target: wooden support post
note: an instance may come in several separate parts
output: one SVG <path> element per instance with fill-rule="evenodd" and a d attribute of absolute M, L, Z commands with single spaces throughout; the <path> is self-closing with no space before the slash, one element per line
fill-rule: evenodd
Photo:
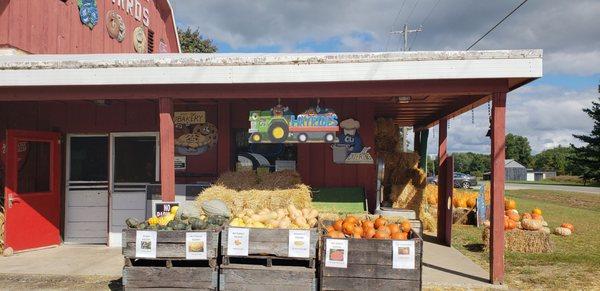
<path fill-rule="evenodd" d="M 413 151 L 416 153 L 418 153 L 420 148 L 421 142 L 421 131 L 414 130 L 414 136 L 413 147 Z"/>
<path fill-rule="evenodd" d="M 173 100 L 170 98 L 159 98 L 158 102 L 159 106 L 159 117 L 160 139 L 160 170 L 161 196 L 163 201 L 175 201 L 175 179 L 174 156 L 174 125 L 172 116 L 173 112 Z"/>
<path fill-rule="evenodd" d="M 490 282 L 493 284 L 502 284 L 504 279 L 504 205 L 505 171 L 505 124 L 506 102 L 506 92 L 499 92 L 492 95 L 491 148 L 491 210 L 490 261 Z"/>
<path fill-rule="evenodd" d="M 439 123 L 439 134 L 438 157 L 439 161 L 438 170 L 438 211 L 437 236 L 439 244 L 450 245 L 449 228 L 451 228 L 452 223 L 451 216 L 452 206 L 451 199 L 453 187 L 452 175 L 447 172 L 454 170 L 449 165 L 448 161 L 447 146 L 447 119 L 442 119 Z M 448 216 L 451 219 L 448 221 Z"/>
<path fill-rule="evenodd" d="M 420 131 L 420 146 L 419 150 L 420 160 L 420 168 L 427 174 L 428 171 L 427 166 L 427 156 L 429 129 L 425 129 Z"/>

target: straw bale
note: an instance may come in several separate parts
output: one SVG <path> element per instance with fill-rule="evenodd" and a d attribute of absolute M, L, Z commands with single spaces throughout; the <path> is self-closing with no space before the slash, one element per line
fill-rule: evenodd
<path fill-rule="evenodd" d="M 514 229 L 509 231 L 505 231 L 505 249 L 513 252 L 532 253 L 548 253 L 554 251 L 554 245 L 551 240 L 549 234 L 542 231 L 531 231 L 519 229 Z M 482 239 L 486 248 L 489 246 L 490 228 L 485 227 L 482 235 Z"/>
<path fill-rule="evenodd" d="M 205 201 L 213 199 L 218 199 L 224 201 L 230 209 L 234 216 L 244 209 L 250 209 L 257 211 L 266 208 L 273 210 L 286 207 L 292 204 L 299 208 L 304 208 L 311 207 L 311 201 L 312 201 L 310 188 L 306 185 L 302 184 L 298 184 L 287 189 L 261 190 L 263 189 L 237 190 L 228 188 L 222 185 L 214 185 L 201 192 L 196 200 L 198 207 Z"/>
<path fill-rule="evenodd" d="M 393 152 L 400 148 L 399 142 L 400 138 L 399 133 L 399 126 L 394 123 L 392 119 L 378 118 L 376 122 L 375 137 L 375 149 L 378 153 L 389 152 Z"/>
<path fill-rule="evenodd" d="M 232 172 L 228 172 L 221 175 L 214 184 L 226 187 L 227 188 L 237 190 L 264 190 L 287 189 L 294 189 L 297 184 L 301 184 L 301 179 L 298 172 L 290 170 L 274 172 L 260 172 L 258 173 L 254 171 Z"/>
<path fill-rule="evenodd" d="M 0 255 L 3 251 L 4 247 L 5 236 L 4 238 L 4 228 L 5 222 L 4 209 L 0 204 Z"/>

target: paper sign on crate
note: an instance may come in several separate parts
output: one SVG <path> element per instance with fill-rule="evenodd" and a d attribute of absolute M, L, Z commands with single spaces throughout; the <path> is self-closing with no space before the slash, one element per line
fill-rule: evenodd
<path fill-rule="evenodd" d="M 310 230 L 289 230 L 288 253 L 288 257 L 293 257 L 308 258 L 310 254 Z"/>
<path fill-rule="evenodd" d="M 326 267 L 343 268 L 347 268 L 348 258 L 348 240 L 340 239 L 326 239 L 326 248 L 325 265 Z"/>
<path fill-rule="evenodd" d="M 186 232 L 186 259 L 190 259 L 205 260 L 207 259 L 207 232 Z"/>
<path fill-rule="evenodd" d="M 136 231 L 136 251 L 135 256 L 139 258 L 156 258 L 157 240 L 157 231 Z"/>
<path fill-rule="evenodd" d="M 393 260 L 392 268 L 397 269 L 415 269 L 415 241 L 411 240 L 402 241 L 394 240 L 392 244 Z"/>
<path fill-rule="evenodd" d="M 228 230 L 227 255 L 232 256 L 248 256 L 249 244 L 249 228 L 229 228 Z"/>

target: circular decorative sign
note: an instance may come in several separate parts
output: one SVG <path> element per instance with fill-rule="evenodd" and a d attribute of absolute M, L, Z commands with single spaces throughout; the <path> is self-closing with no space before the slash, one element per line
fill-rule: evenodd
<path fill-rule="evenodd" d="M 147 39 L 143 26 L 138 26 L 140 27 L 136 27 L 133 33 L 133 43 L 135 51 L 139 53 L 145 53 L 147 50 Z"/>
<path fill-rule="evenodd" d="M 106 24 L 108 33 L 111 38 L 115 39 L 119 42 L 123 41 L 125 37 L 125 26 L 124 22 L 122 18 L 119 14 L 114 11 L 110 11 L 107 13 Z"/>
<path fill-rule="evenodd" d="M 91 29 L 97 24 L 99 16 L 96 0 L 77 0 L 77 4 L 79 9 L 80 18 L 81 22 L 87 26 Z"/>

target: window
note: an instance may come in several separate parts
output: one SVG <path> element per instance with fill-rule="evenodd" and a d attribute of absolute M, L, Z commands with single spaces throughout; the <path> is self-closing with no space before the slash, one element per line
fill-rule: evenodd
<path fill-rule="evenodd" d="M 152 30 L 148 30 L 148 39 L 147 52 L 149 53 L 153 53 L 154 51 L 154 31 Z"/>
<path fill-rule="evenodd" d="M 148 183 L 156 181 L 156 167 L 157 163 L 156 158 L 156 138 L 152 136 L 139 136 L 135 137 L 115 137 L 114 142 L 114 182 L 141 183 Z"/>
<path fill-rule="evenodd" d="M 91 136 L 85 137 L 70 137 L 70 174 L 69 181 L 108 181 L 108 137 L 104 136 Z"/>
<path fill-rule="evenodd" d="M 17 145 L 18 174 L 17 177 L 17 192 L 21 194 L 27 193 L 50 192 L 50 161 L 51 157 L 50 152 L 51 147 L 49 142 L 23 141 L 19 141 Z"/>

